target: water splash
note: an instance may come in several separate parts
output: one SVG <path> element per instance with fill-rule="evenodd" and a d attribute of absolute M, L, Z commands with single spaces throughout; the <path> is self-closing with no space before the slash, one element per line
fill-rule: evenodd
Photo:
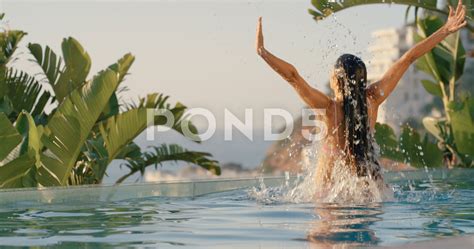
<path fill-rule="evenodd" d="M 286 171 L 286 180 L 284 185 L 276 188 L 266 187 L 262 178 L 258 187 L 253 188 L 248 192 L 249 196 L 264 204 L 287 203 L 304 203 L 308 202 L 329 203 L 351 203 L 355 204 L 376 203 L 386 201 L 393 201 L 393 191 L 389 186 L 374 180 L 369 177 L 356 177 L 341 160 L 337 160 L 331 167 L 331 178 L 329 182 L 329 187 L 322 189 L 322 184 L 317 181 L 316 174 L 317 170 L 321 144 L 316 143 L 303 148 L 303 158 L 302 162 L 303 168 L 303 173 L 298 175 L 294 180 L 290 181 L 289 175 Z"/>

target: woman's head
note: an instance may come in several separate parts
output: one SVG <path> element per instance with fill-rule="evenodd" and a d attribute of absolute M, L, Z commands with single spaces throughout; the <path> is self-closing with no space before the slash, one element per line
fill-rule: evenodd
<path fill-rule="evenodd" d="M 373 175 L 368 171 L 367 164 L 372 161 L 373 153 L 373 148 L 371 141 L 368 114 L 366 91 L 367 83 L 367 73 L 365 65 L 361 59 L 353 55 L 345 54 L 338 58 L 335 65 L 330 87 L 335 91 L 336 100 L 341 102 L 344 116 L 343 127 L 345 140 L 345 144 L 343 149 L 346 154 L 348 161 L 359 176 Z"/>
<path fill-rule="evenodd" d="M 344 54 L 338 58 L 335 65 L 331 76 L 330 85 L 331 89 L 335 92 L 336 97 L 343 97 L 344 93 L 346 94 L 350 93 L 343 88 L 347 85 L 356 87 L 357 86 L 365 89 L 367 85 L 367 72 L 366 67 L 364 63 L 359 57 L 349 54 Z"/>

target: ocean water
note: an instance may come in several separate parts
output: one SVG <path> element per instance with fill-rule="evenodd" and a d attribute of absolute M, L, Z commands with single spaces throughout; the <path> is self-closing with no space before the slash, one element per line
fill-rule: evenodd
<path fill-rule="evenodd" d="M 71 201 L 37 206 L 17 204 L 13 207 L 0 206 L 0 246 L 45 246 L 55 248 L 110 248 L 114 247 L 141 248 L 314 248 L 337 246 L 372 246 L 401 245 L 405 243 L 474 233 L 474 171 L 466 171 L 455 177 L 433 180 L 409 180 L 403 177 L 388 184 L 393 191 L 393 199 L 363 204 L 345 203 L 317 203 L 310 201 L 293 201 L 286 198 L 289 189 L 288 184 L 277 187 L 260 186 L 193 197 L 158 197 L 132 198 L 118 201 L 89 203 Z M 122 186 L 126 190 L 130 186 Z M 86 189 L 75 191 L 91 191 Z"/>

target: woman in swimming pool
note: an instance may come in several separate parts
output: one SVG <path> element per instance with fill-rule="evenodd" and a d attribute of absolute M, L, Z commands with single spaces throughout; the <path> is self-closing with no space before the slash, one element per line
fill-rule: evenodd
<path fill-rule="evenodd" d="M 382 177 L 379 164 L 375 158 L 372 135 L 375 125 L 379 106 L 384 102 L 394 89 L 405 72 L 412 63 L 432 49 L 449 35 L 457 31 L 466 25 L 465 16 L 465 8 L 460 0 L 455 11 L 450 7 L 450 12 L 446 24 L 436 32 L 407 51 L 385 74 L 380 80 L 367 86 L 367 74 L 364 62 L 359 58 L 353 55 L 347 54 L 342 55 L 336 62 L 331 76 L 330 85 L 336 98 L 332 99 L 321 92 L 311 87 L 300 75 L 294 66 L 275 56 L 264 48 L 261 17 L 258 22 L 256 44 L 257 53 L 280 75 L 293 87 L 308 106 L 314 109 L 322 109 L 326 111 L 324 121 L 327 126 L 328 133 L 323 144 L 323 152 L 318 165 L 316 175 L 317 184 L 325 189 L 329 187 L 331 178 L 332 168 L 336 160 L 342 160 L 351 173 L 359 177 L 368 177 L 382 183 Z"/>

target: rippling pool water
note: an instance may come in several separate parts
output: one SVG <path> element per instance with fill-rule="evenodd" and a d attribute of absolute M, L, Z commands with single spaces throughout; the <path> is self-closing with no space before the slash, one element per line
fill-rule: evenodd
<path fill-rule="evenodd" d="M 298 203 L 258 200 L 248 194 L 248 189 L 237 190 L 206 195 L 194 198 L 177 198 L 158 197 L 136 198 L 111 202 L 101 202 L 85 204 L 71 202 L 33 207 L 29 205 L 24 208 L 20 205 L 13 207 L 0 206 L 0 246 L 35 246 L 108 248 L 106 247 L 213 248 L 318 248 L 329 245 L 399 245 L 409 242 L 474 233 L 474 178 L 465 176 L 457 179 L 428 181 L 424 180 L 413 181 L 401 180 L 391 184 L 395 191 L 395 201 L 361 205 Z"/>

